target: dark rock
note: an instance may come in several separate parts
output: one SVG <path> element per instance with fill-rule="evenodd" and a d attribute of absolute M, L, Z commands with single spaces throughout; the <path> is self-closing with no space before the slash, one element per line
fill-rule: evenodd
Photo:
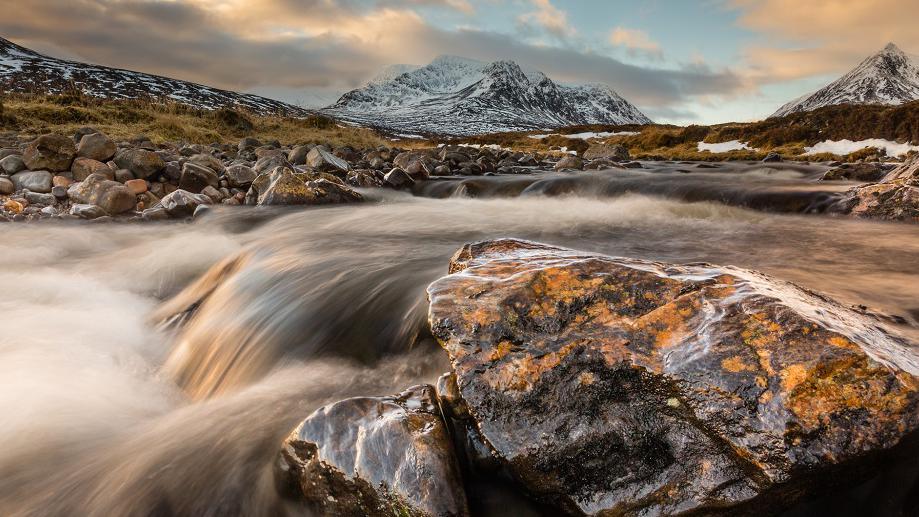
<path fill-rule="evenodd" d="M 272 171 L 278 167 L 283 166 L 291 166 L 283 154 L 274 153 L 260 158 L 255 162 L 253 169 L 257 175 Z"/>
<path fill-rule="evenodd" d="M 10 178 L 6 177 L 0 177 L 0 195 L 9 195 L 14 193 L 16 189 L 14 184 Z"/>
<path fill-rule="evenodd" d="M 249 151 L 261 146 L 261 142 L 257 139 L 253 137 L 245 137 L 240 140 L 237 147 L 239 152 Z"/>
<path fill-rule="evenodd" d="M 126 183 L 135 179 L 134 175 L 130 171 L 126 169 L 120 169 L 115 171 L 114 172 L 114 180 L 120 183 Z M 146 181 L 144 180 L 138 180 L 141 181 Z"/>
<path fill-rule="evenodd" d="M 394 168 L 386 174 L 383 179 L 384 183 L 394 188 L 398 189 L 404 187 L 413 185 L 416 182 L 406 172 L 399 168 Z"/>
<path fill-rule="evenodd" d="M 155 176 L 164 170 L 165 164 L 164 160 L 157 154 L 149 150 L 141 149 L 126 149 L 118 152 L 115 156 L 114 161 L 118 168 L 130 170 L 136 178 L 144 179 Z"/>
<path fill-rule="evenodd" d="M 30 205 L 53 205 L 57 203 L 57 198 L 53 194 L 47 193 L 40 193 L 36 192 L 26 191 L 22 196 L 28 201 Z"/>
<path fill-rule="evenodd" d="M 219 179 L 217 173 L 205 166 L 190 162 L 186 162 L 182 168 L 182 173 L 178 185 L 180 189 L 194 193 L 198 193 L 208 186 L 218 187 Z"/>
<path fill-rule="evenodd" d="M 115 143 L 108 137 L 101 133 L 97 132 L 83 136 L 77 148 L 77 156 L 105 162 L 113 158 L 117 149 Z"/>
<path fill-rule="evenodd" d="M 782 162 L 783 160 L 780 154 L 773 152 L 769 152 L 766 157 L 762 161 L 763 163 L 767 163 Z"/>
<path fill-rule="evenodd" d="M 439 165 L 433 170 L 433 175 L 438 176 L 448 176 L 452 175 L 451 168 L 447 165 Z"/>
<path fill-rule="evenodd" d="M 58 199 L 63 200 L 68 198 L 67 187 L 61 186 L 53 186 L 51 192 L 54 197 Z"/>
<path fill-rule="evenodd" d="M 104 176 L 99 174 L 93 174 L 81 182 L 73 184 L 68 190 L 68 197 L 78 203 L 97 205 L 111 215 L 116 215 L 133 209 L 135 205 L 135 195 L 126 187 L 122 184 L 108 179 Z"/>
<path fill-rule="evenodd" d="M 99 206 L 91 204 L 78 204 L 80 203 L 71 205 L 69 213 L 82 219 L 96 219 L 108 215 L 104 209 Z"/>
<path fill-rule="evenodd" d="M 346 182 L 350 185 L 355 187 L 362 188 L 382 187 L 383 183 L 382 179 L 378 177 L 376 173 L 364 170 L 351 170 L 346 177 Z"/>
<path fill-rule="evenodd" d="M 153 209 L 161 208 L 165 210 L 170 217 L 180 218 L 192 216 L 198 206 L 212 204 L 212 200 L 205 195 L 189 192 L 185 190 L 179 189 L 163 197 L 158 205 L 153 207 Z M 147 213 L 151 210 L 147 210 L 143 213 L 145 218 L 159 218 L 157 214 L 151 213 L 148 217 Z"/>
<path fill-rule="evenodd" d="M 222 162 L 211 154 L 199 153 L 188 158 L 186 163 L 191 163 L 208 168 L 219 176 L 225 172 L 225 167 Z"/>
<path fill-rule="evenodd" d="M 442 419 L 433 387 L 426 385 L 412 388 L 395 397 L 360 397 L 344 400 L 319 409 L 304 420 L 285 442 L 279 463 L 279 478 L 318 515 L 409 516 L 467 516 L 469 512 L 449 433 Z"/>
<path fill-rule="evenodd" d="M 919 427 L 919 361 L 914 346 L 879 329 L 875 321 L 801 288 L 751 271 L 707 265 L 677 266 L 590 254 L 523 241 L 501 240 L 468 245 L 453 257 L 448 275 L 429 286 L 431 330 L 450 355 L 462 397 L 484 440 L 527 491 L 567 512 L 592 515 L 647 515 L 724 512 L 768 513 L 830 482 L 854 482 L 853 473 L 873 464 L 872 459 L 911 438 Z"/>
<path fill-rule="evenodd" d="M 81 127 L 76 130 L 73 136 L 73 141 L 77 146 L 81 141 L 84 136 L 100 132 L 96 129 L 91 127 Z"/>
<path fill-rule="evenodd" d="M 28 190 L 41 193 L 50 193 L 52 186 L 52 174 L 47 171 L 23 171 L 11 176 L 11 180 L 16 191 L 23 190 Z"/>
<path fill-rule="evenodd" d="M 332 204 L 356 202 L 363 201 L 363 196 L 344 185 L 340 181 L 334 182 L 327 179 L 319 179 L 314 181 L 309 182 L 309 186 L 319 191 L 319 198 L 321 203 L 326 204 Z"/>
<path fill-rule="evenodd" d="M 848 163 L 842 164 L 827 171 L 821 179 L 825 181 L 842 180 L 873 182 L 880 180 L 887 174 L 888 169 L 885 165 L 878 162 L 866 162 L 864 163 Z"/>
<path fill-rule="evenodd" d="M 72 139 L 57 134 L 47 134 L 39 137 L 28 144 L 23 153 L 23 160 L 29 170 L 45 170 L 54 172 L 69 170 L 76 153 L 76 148 Z"/>
<path fill-rule="evenodd" d="M 344 186 L 327 180 L 305 181 L 292 170 L 286 167 L 278 167 L 270 174 L 262 174 L 253 182 L 246 196 L 246 204 L 269 205 L 316 205 L 363 200 L 360 195 Z"/>

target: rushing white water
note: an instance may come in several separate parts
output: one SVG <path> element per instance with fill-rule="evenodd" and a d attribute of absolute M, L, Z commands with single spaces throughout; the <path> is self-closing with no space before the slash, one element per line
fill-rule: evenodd
<path fill-rule="evenodd" d="M 431 382 L 447 367 L 443 354 L 424 337 L 424 286 L 445 272 L 449 256 L 465 242 L 493 237 L 520 237 L 610 254 L 673 262 L 707 261 L 759 270 L 825 293 L 842 301 L 905 318 L 896 331 L 916 340 L 915 321 L 919 314 L 919 227 L 816 216 L 766 214 L 710 202 L 687 203 L 637 195 L 609 198 L 584 196 L 427 199 L 391 192 L 373 204 L 288 210 L 221 209 L 194 223 L 143 224 L 40 224 L 4 226 L 0 278 L 0 408 L 0 515 L 282 514 L 289 510 L 271 485 L 271 469 L 280 439 L 316 406 L 351 395 L 392 393 L 417 382 Z M 184 327 L 164 330 L 152 316 L 156 308 L 224 259 L 248 256 L 247 262 L 227 275 Z M 191 296 L 183 294 L 164 309 L 184 308 Z"/>

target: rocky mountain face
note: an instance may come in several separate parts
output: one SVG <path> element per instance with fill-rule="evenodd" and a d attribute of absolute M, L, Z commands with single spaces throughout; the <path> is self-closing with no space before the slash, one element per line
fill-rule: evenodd
<path fill-rule="evenodd" d="M 321 111 L 337 118 L 355 123 L 374 126 L 401 134 L 467 135 L 508 131 L 540 129 L 582 124 L 644 124 L 652 121 L 606 85 L 563 86 L 554 82 L 541 72 L 525 70 L 511 60 L 485 63 L 453 56 L 441 56 L 426 66 L 415 69 L 410 67 L 392 68 L 362 88 L 347 93 L 335 104 Z M 408 70 L 397 75 L 392 71 Z"/>
<path fill-rule="evenodd" d="M 306 116 L 310 111 L 293 105 L 251 94 L 244 94 L 210 87 L 185 81 L 132 71 L 53 58 L 36 52 L 0 38 L 0 91 L 20 93 L 57 94 L 77 90 L 91 96 L 112 99 L 163 99 L 206 109 L 240 108 L 263 115 L 276 114 L 288 116 Z"/>
<path fill-rule="evenodd" d="M 919 64 L 916 59 L 902 51 L 895 44 L 890 43 L 881 51 L 866 59 L 854 69 L 840 78 L 816 92 L 797 99 L 779 108 L 771 117 L 781 117 L 795 112 L 810 111 L 826 106 L 844 104 L 872 104 L 895 105 L 919 99 Z"/>

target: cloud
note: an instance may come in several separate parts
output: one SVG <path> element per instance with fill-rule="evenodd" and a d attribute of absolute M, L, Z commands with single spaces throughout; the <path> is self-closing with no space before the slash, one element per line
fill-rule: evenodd
<path fill-rule="evenodd" d="M 530 0 L 536 10 L 522 14 L 518 18 L 518 22 L 525 26 L 531 25 L 535 24 L 556 37 L 563 38 L 576 35 L 577 31 L 568 23 L 567 14 L 565 11 L 559 9 L 552 4 L 550 0 Z"/>
<path fill-rule="evenodd" d="M 608 40 L 612 45 L 626 48 L 632 55 L 641 54 L 659 59 L 663 57 L 662 49 L 658 43 L 652 39 L 645 31 L 620 27 L 616 27 L 610 32 Z"/>
<path fill-rule="evenodd" d="M 508 58 L 537 69 L 562 82 L 598 82 L 610 85 L 626 98 L 653 113 L 664 113 L 695 96 L 734 96 L 750 90 L 744 78 L 729 70 L 717 70 L 700 63 L 665 69 L 632 65 L 607 56 L 570 46 L 536 45 L 513 35 L 474 29 L 447 29 L 431 25 L 414 9 L 421 5 L 464 12 L 463 2 L 451 0 L 263 0 L 259 2 L 248 0 L 33 0 L 8 4 L 0 21 L 0 34 L 29 47 L 66 49 L 66 53 L 91 62 L 153 73 L 235 90 L 273 92 L 283 92 L 283 99 L 301 100 L 309 96 L 296 91 L 342 92 L 360 86 L 384 67 L 396 62 L 426 63 L 440 54 L 456 54 L 486 61 Z M 563 15 L 548 26 L 564 34 L 567 21 Z"/>
<path fill-rule="evenodd" d="M 908 52 L 919 52 L 919 31 L 915 31 L 915 21 L 919 15 L 919 2 L 898 0 L 807 0 L 730 0 L 724 5 L 738 12 L 738 23 L 743 27 L 760 33 L 763 37 L 761 42 L 745 49 L 745 58 L 751 73 L 759 83 L 784 81 L 847 71 L 869 55 L 883 48 L 891 40 Z"/>

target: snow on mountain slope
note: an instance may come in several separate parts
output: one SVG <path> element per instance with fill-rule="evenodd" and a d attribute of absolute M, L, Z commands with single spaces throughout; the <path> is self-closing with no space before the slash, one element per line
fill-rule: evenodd
<path fill-rule="evenodd" d="M 891 42 L 878 53 L 866 59 L 850 72 L 815 93 L 796 99 L 781 107 L 770 117 L 781 117 L 795 112 L 810 111 L 821 107 L 840 104 L 877 104 L 894 105 L 919 99 L 919 64 L 916 59 L 906 54 Z"/>
<path fill-rule="evenodd" d="M 43 55 L 0 38 L 0 91 L 22 93 L 59 94 L 75 88 L 90 96 L 113 99 L 134 99 L 139 98 L 166 99 L 204 109 L 239 108 L 265 115 L 276 114 L 291 116 L 304 116 L 310 114 L 308 110 L 289 104 L 259 96 L 228 91 L 179 80 L 137 72 L 53 58 Z"/>
<path fill-rule="evenodd" d="M 481 62 L 456 56 L 440 56 L 426 66 L 404 72 L 387 80 L 374 80 L 364 87 L 345 94 L 333 105 L 321 111 L 327 114 L 354 123 L 373 126 L 400 133 L 454 135 L 466 135 L 519 130 L 543 129 L 581 124 L 643 124 L 651 121 L 635 107 L 605 85 L 566 86 L 557 84 L 540 72 L 523 69 L 512 61 Z"/>

